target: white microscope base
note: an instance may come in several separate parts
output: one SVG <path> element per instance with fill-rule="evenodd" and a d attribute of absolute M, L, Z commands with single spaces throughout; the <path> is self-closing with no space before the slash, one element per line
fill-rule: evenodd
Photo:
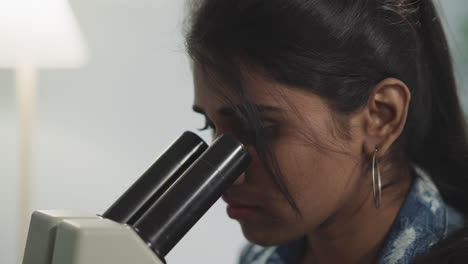
<path fill-rule="evenodd" d="M 65 213 L 58 211 L 37 211 L 32 215 L 29 234 L 23 264 L 130 264 L 163 264 L 164 262 L 160 260 L 144 242 L 131 228 L 109 220 L 90 215 L 84 215 L 69 213 Z"/>

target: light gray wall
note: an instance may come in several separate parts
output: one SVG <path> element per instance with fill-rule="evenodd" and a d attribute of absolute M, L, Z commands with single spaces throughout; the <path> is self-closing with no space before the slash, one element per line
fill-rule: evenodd
<path fill-rule="evenodd" d="M 462 104 L 466 113 L 468 113 L 468 8 L 466 0 L 437 0 L 440 4 L 443 24 L 444 22 L 448 40 L 451 46 L 452 55 L 455 66 L 455 72 L 459 86 L 458 86 Z"/>
<path fill-rule="evenodd" d="M 193 93 L 190 69 L 185 55 L 181 33 L 182 1 L 176 0 L 156 1 L 72 0 L 71 4 L 88 42 L 92 58 L 88 66 L 82 69 L 54 70 L 41 70 L 38 91 L 38 100 L 34 140 L 33 189 L 34 209 L 71 209 L 93 213 L 102 213 L 159 155 L 175 139 L 185 130 L 194 130 L 203 126 L 204 120 L 191 110 Z M 13 71 L 0 70 L 0 173 L 2 181 L 0 185 L 1 210 L 0 227 L 0 263 L 16 263 L 17 207 L 17 136 Z M 210 211 L 168 256 L 168 263 L 235 263 L 239 248 L 244 240 L 237 224 L 226 216 L 224 202 L 218 202 Z M 202 133 L 207 141 L 210 135 Z"/>
<path fill-rule="evenodd" d="M 190 71 L 183 49 L 180 27 L 183 0 L 70 0 L 90 47 L 92 60 L 86 68 L 71 70 L 41 70 L 40 75 L 34 146 L 33 190 L 34 208 L 47 209 L 71 209 L 95 213 L 101 213 L 131 184 L 172 141 L 185 130 L 193 130 L 203 125 L 203 118 L 191 113 L 192 89 Z M 0 263 L 16 263 L 17 255 L 17 166 L 17 123 L 13 74 L 12 70 L 0 70 L 0 211 Z M 168 263 L 234 263 L 240 246 L 245 242 L 237 224 L 226 217 L 223 203 L 217 203 L 168 257 Z M 466 21 L 468 9 L 464 0 L 448 0 L 443 3 L 447 19 L 452 27 L 449 34 L 455 45 L 459 76 L 466 75 L 466 54 L 467 40 L 459 32 Z M 468 105 L 468 97 L 463 86 L 463 103 Z"/>
<path fill-rule="evenodd" d="M 15 263 L 16 256 L 14 251 L 18 242 L 16 237 L 18 228 L 17 221 L 17 216 L 19 213 L 17 210 L 17 187 L 16 176 L 18 175 L 17 164 L 17 150 L 18 146 L 16 132 L 17 120 L 15 110 L 15 92 L 12 75 L 12 71 L 4 70 L 0 72 L 0 213 L 0 263 Z"/>

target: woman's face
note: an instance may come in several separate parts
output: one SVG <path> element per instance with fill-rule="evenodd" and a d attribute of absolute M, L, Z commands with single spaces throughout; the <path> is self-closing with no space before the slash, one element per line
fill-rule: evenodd
<path fill-rule="evenodd" d="M 323 99 L 309 92 L 296 88 L 283 85 L 257 76 L 248 79 L 249 94 L 252 101 L 262 109 L 261 118 L 273 132 L 273 139 L 270 146 L 276 156 L 286 187 L 299 208 L 301 215 L 296 212 L 276 186 L 273 179 L 260 160 L 253 146 L 247 145 L 252 158 L 251 164 L 247 170 L 225 193 L 224 198 L 235 207 L 241 205 L 250 207 L 238 210 L 231 210 L 231 217 L 236 218 L 241 225 L 245 237 L 253 243 L 266 246 L 284 243 L 324 228 L 336 218 L 357 208 L 362 201 L 369 198 L 370 183 L 362 180 L 361 162 L 363 153 L 361 136 L 355 126 L 358 122 L 350 115 L 345 121 L 348 125 L 348 137 L 339 132 L 337 119 Z M 240 120 L 232 115 L 232 111 L 227 111 L 237 102 L 235 97 L 229 97 L 229 103 L 220 97 L 213 82 L 208 79 L 197 66 L 194 66 L 195 108 L 199 109 L 214 126 L 216 135 L 229 134 L 242 138 Z"/>

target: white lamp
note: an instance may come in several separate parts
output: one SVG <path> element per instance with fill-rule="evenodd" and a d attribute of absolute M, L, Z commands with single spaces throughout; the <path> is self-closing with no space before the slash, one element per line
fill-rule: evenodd
<path fill-rule="evenodd" d="M 35 104 L 37 73 L 38 68 L 63 68 L 84 66 L 88 58 L 87 50 L 78 26 L 67 0 L 0 0 L 0 68 L 13 68 L 16 72 L 16 82 L 19 118 L 20 158 L 19 198 L 20 202 L 20 237 L 19 241 L 20 257 L 24 248 L 29 219 L 32 209 L 30 205 L 31 201 L 31 145 Z"/>

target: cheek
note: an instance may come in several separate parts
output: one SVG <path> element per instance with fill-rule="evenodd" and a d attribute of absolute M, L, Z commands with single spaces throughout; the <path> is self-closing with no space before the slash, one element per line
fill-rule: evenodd
<path fill-rule="evenodd" d="M 246 178 L 245 187 L 255 193 L 254 197 L 261 207 L 254 217 L 247 220 L 240 220 L 241 227 L 246 238 L 250 241 L 256 244 L 266 246 L 278 244 L 282 241 L 286 241 L 290 237 L 295 237 L 302 233 L 290 228 L 296 226 L 300 218 L 294 219 L 297 215 L 286 199 L 277 187 L 271 175 L 255 152 L 251 152 L 252 162 L 246 174 Z M 281 157 L 278 157 L 279 165 L 281 167 Z"/>
<path fill-rule="evenodd" d="M 353 166 L 349 159 L 340 154 L 323 153 L 306 146 L 300 147 L 298 146 L 294 147 L 290 146 L 284 149 L 278 157 L 287 187 L 298 207 L 301 211 L 308 225 L 317 225 L 333 211 L 340 201 L 343 194 L 350 179 L 349 169 Z"/>
<path fill-rule="evenodd" d="M 259 220 L 258 224 L 244 223 L 243 230 L 249 240 L 266 245 L 284 242 L 297 238 L 315 229 L 324 222 L 340 208 L 353 189 L 353 178 L 358 174 L 356 161 L 347 155 L 335 153 L 330 151 L 326 152 L 314 150 L 314 148 L 303 144 L 295 144 L 290 141 L 286 144 L 275 144 L 274 150 L 282 173 L 284 182 L 290 194 L 301 212 L 301 217 L 294 211 L 286 199 L 274 186 L 270 176 L 265 177 L 262 184 L 265 195 L 265 217 Z M 267 175 L 266 170 L 256 175 Z M 261 169 L 257 167 L 257 172 Z"/>
<path fill-rule="evenodd" d="M 276 186 L 273 179 L 255 153 L 252 156 L 253 160 L 252 165 L 248 172 L 249 179 L 247 183 L 251 188 L 256 189 L 263 206 L 263 212 L 255 219 L 251 221 L 241 222 L 243 232 L 248 240 L 261 245 L 274 245 L 300 237 L 312 231 L 324 222 L 340 208 L 353 189 L 353 180 L 358 173 L 358 165 L 351 155 L 339 153 L 337 151 L 320 149 L 304 142 L 303 140 L 290 137 L 284 137 L 270 146 L 276 157 L 283 177 L 281 178 L 300 211 L 299 216 Z"/>

